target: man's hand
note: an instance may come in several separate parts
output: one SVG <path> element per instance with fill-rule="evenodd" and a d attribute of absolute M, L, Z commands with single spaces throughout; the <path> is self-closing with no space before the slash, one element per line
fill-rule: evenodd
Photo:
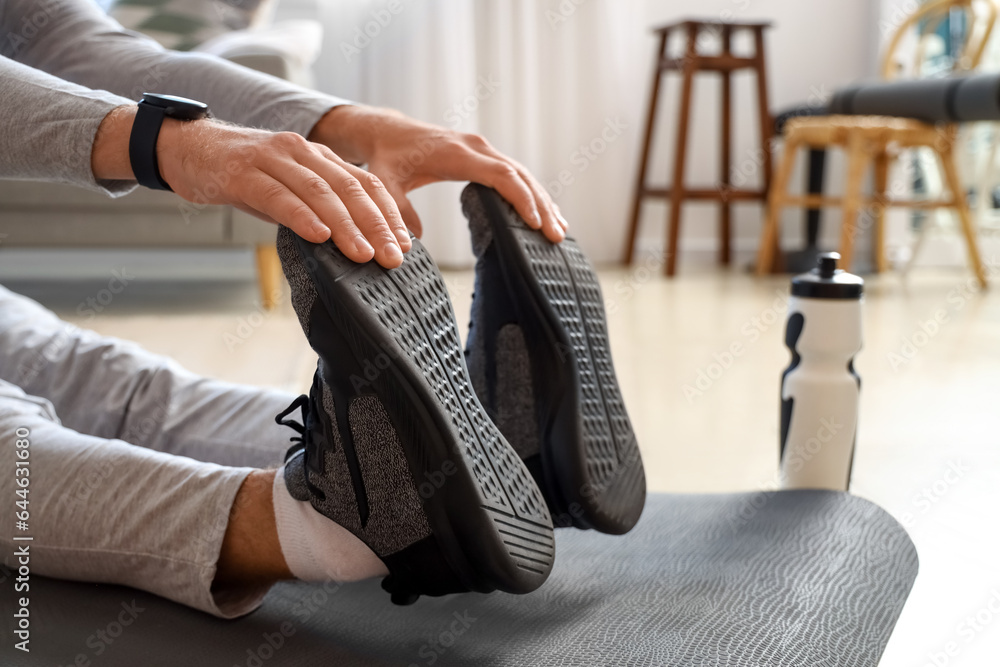
<path fill-rule="evenodd" d="M 164 121 L 156 147 L 161 175 L 178 195 L 196 204 L 229 204 L 270 221 L 283 224 L 307 240 L 318 243 L 330 238 L 347 257 L 356 262 L 376 261 L 387 268 L 397 268 L 412 245 L 397 204 L 379 178 L 341 159 L 327 146 L 310 142 L 295 133 L 276 133 L 239 127 L 206 120 L 186 122 L 168 119 Z M 92 168 L 97 179 L 134 179 L 128 160 L 128 139 L 136 108 L 120 107 L 109 114 L 98 131 L 92 154 Z"/>
<path fill-rule="evenodd" d="M 416 121 L 394 111 L 348 105 L 333 108 L 315 126 L 308 141 L 295 133 L 277 133 L 239 127 L 208 120 L 192 121 L 164 120 L 156 147 L 161 175 L 178 195 L 196 204 L 227 204 L 289 228 L 307 240 L 319 243 L 330 238 L 347 257 L 356 262 L 376 261 L 387 268 L 399 267 L 411 245 L 407 227 L 420 236 L 422 225 L 406 194 L 420 186 L 444 180 L 468 180 L 495 188 L 531 226 L 542 231 L 553 243 L 565 239 L 566 223 L 546 191 L 523 166 L 499 153 L 481 136 L 456 132 Z M 108 114 L 96 135 L 92 155 L 92 169 L 97 179 L 134 179 L 128 159 L 128 142 L 136 107 L 121 107 Z M 369 172 L 354 165 L 368 163 Z"/>
<path fill-rule="evenodd" d="M 494 188 L 511 203 L 529 225 L 542 230 L 549 240 L 559 242 L 564 240 L 567 224 L 548 193 L 522 165 L 498 152 L 482 136 L 457 132 L 417 121 L 390 110 L 361 106 L 344 105 L 335 107 L 320 120 L 309 135 L 310 140 L 326 145 L 346 160 L 358 164 L 367 164 L 370 172 L 378 177 L 395 200 L 408 227 L 419 237 L 423 226 L 405 194 L 426 184 L 445 180 L 472 181 Z"/>

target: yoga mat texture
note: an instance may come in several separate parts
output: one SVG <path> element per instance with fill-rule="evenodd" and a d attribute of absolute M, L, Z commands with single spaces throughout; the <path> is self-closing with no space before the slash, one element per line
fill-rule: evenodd
<path fill-rule="evenodd" d="M 376 581 L 344 586 L 296 583 L 276 585 L 258 611 L 236 621 L 225 621 L 128 588 L 32 578 L 33 631 L 30 655 L 14 651 L 10 644 L 0 647 L 0 666 L 87 665 L 94 667 L 269 667 L 288 664 L 296 667 L 597 666 L 659 667 L 665 665 L 745 667 L 876 667 L 917 574 L 917 552 L 902 527 L 886 512 L 865 499 L 832 491 L 790 491 L 707 495 L 650 495 L 640 523 L 623 538 L 575 530 L 558 530 L 556 563 L 549 581 L 529 596 L 471 594 L 421 599 L 410 607 L 393 606 Z"/>

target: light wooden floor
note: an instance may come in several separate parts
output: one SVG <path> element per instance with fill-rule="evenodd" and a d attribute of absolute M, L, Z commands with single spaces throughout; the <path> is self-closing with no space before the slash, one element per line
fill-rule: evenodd
<path fill-rule="evenodd" d="M 915 272 L 907 285 L 894 275 L 869 280 L 865 313 L 865 345 L 856 365 L 863 379 L 861 419 L 853 491 L 880 504 L 906 524 L 921 556 L 921 574 L 882 664 L 888 667 L 995 664 L 1000 650 L 1000 299 L 1000 278 L 994 270 L 994 293 L 980 294 L 966 272 Z M 602 271 L 616 367 L 644 454 L 650 490 L 668 492 L 719 492 L 760 489 L 773 485 L 776 470 L 779 374 L 789 359 L 782 344 L 786 279 L 756 279 L 740 273 L 688 270 L 672 282 L 642 264 L 638 269 Z M 157 352 L 171 355 L 194 371 L 235 381 L 276 386 L 296 392 L 306 390 L 315 363 L 286 299 L 275 312 L 264 315 L 254 306 L 255 291 L 249 282 L 207 286 L 132 284 L 95 318 L 80 316 L 77 306 L 96 286 L 60 287 L 58 299 L 49 289 L 32 290 L 74 323 L 139 342 Z M 469 272 L 451 272 L 446 277 L 464 333 L 473 281 Z M 695 386 L 702 371 L 712 381 L 700 395 L 685 394 L 684 385 Z M 933 335 L 921 335 L 921 323 L 937 318 L 946 320 Z M 743 354 L 730 360 L 721 356 L 736 342 L 742 345 Z M 904 342 L 916 337 L 916 353 L 905 358 Z M 950 650 L 954 656 L 934 663 L 929 656 Z"/>

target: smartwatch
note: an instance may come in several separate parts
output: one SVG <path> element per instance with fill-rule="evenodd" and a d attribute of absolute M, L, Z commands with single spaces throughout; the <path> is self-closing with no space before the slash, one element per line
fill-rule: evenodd
<path fill-rule="evenodd" d="M 199 120 L 209 116 L 209 110 L 206 104 L 181 97 L 149 93 L 144 93 L 137 110 L 130 136 L 129 147 L 129 158 L 134 175 L 139 184 L 152 189 L 173 191 L 162 177 L 159 170 L 156 147 L 159 133 L 164 118 L 171 118 L 181 120 Z"/>

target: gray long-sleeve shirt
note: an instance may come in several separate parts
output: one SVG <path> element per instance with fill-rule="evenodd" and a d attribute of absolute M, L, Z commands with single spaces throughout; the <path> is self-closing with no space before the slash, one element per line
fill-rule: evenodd
<path fill-rule="evenodd" d="M 134 103 L 143 92 L 162 92 L 207 102 L 216 118 L 247 126 L 307 134 L 323 114 L 345 100 L 311 91 L 205 54 L 170 52 L 148 37 L 125 30 L 90 0 L 0 0 L 0 177 L 63 182 L 120 195 L 135 186 L 132 182 L 96 181 L 90 164 L 94 138 L 101 121 L 114 107 Z"/>

